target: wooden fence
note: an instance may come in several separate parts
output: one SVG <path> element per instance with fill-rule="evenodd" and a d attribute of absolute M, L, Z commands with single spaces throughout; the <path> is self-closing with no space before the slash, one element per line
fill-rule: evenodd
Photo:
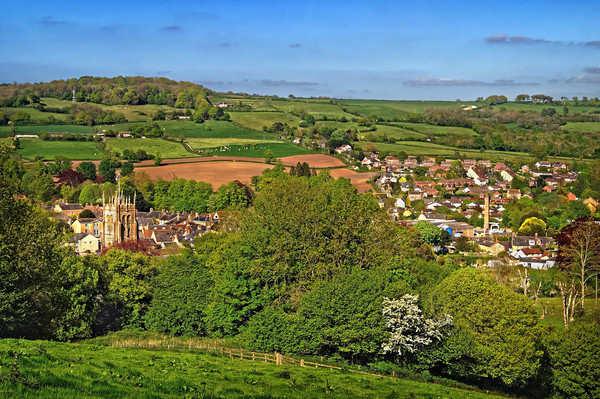
<path fill-rule="evenodd" d="M 389 376 L 371 373 L 365 371 L 340 367 L 298 359 L 283 355 L 277 352 L 273 353 L 258 352 L 232 348 L 223 347 L 214 342 L 197 341 L 192 339 L 188 341 L 163 338 L 165 339 L 152 339 L 148 340 L 132 339 L 120 339 L 102 342 L 106 345 L 118 347 L 132 347 L 148 349 L 159 349 L 197 351 L 216 351 L 232 359 L 274 364 L 277 365 L 288 365 L 306 368 L 326 368 L 332 370 L 345 370 L 349 372 L 383 378 L 396 378 L 395 371 Z"/>
<path fill-rule="evenodd" d="M 327 368 L 331 370 L 342 370 L 341 367 L 307 361 L 303 359 L 297 359 L 283 355 L 277 352 L 273 353 L 273 354 L 260 352 L 246 351 L 238 349 L 225 348 L 221 348 L 220 352 L 224 355 L 228 355 L 231 359 L 235 359 L 268 363 L 273 363 L 277 365 L 289 365 L 307 368 Z M 392 377 L 366 372 L 361 370 L 345 369 L 350 372 L 377 377 L 388 378 L 395 378 L 396 376 L 394 371 Z"/>

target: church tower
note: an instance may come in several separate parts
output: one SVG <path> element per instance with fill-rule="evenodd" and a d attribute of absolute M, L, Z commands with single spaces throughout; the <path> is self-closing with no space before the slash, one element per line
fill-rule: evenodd
<path fill-rule="evenodd" d="M 138 239 L 138 229 L 136 217 L 135 200 L 135 195 L 132 203 L 130 198 L 123 197 L 122 193 L 119 186 L 115 197 L 106 202 L 103 195 L 103 216 L 102 243 L 103 247 L 109 247 L 124 241 Z"/>

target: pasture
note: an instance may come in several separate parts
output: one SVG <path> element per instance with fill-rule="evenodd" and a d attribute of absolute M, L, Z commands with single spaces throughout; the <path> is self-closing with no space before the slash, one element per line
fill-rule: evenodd
<path fill-rule="evenodd" d="M 141 149 L 146 151 L 149 154 L 156 155 L 160 153 L 160 156 L 165 159 L 168 158 L 180 158 L 193 157 L 198 155 L 186 151 L 185 147 L 179 142 L 177 142 L 155 138 L 138 139 L 134 138 L 110 138 L 105 140 L 107 150 L 120 153 L 127 149 L 131 151 L 135 152 Z"/>
<path fill-rule="evenodd" d="M 259 158 L 264 159 L 264 152 L 268 149 L 272 151 L 277 158 L 286 157 L 295 155 L 312 154 L 315 152 L 288 142 L 269 142 L 261 141 L 256 144 L 238 145 L 227 145 L 226 148 L 221 147 L 219 148 L 205 149 L 202 154 L 210 156 L 223 156 L 244 157 Z"/>
<path fill-rule="evenodd" d="M 344 370 L 318 369 L 239 360 L 224 356 L 218 351 L 154 350 L 105 346 L 94 341 L 78 343 L 67 343 L 8 339 L 0 341 L 0 362 L 7 377 L 0 380 L 0 391 L 3 397 L 42 398 L 72 398 L 79 397 L 92 398 L 153 398 L 157 399 L 180 398 L 310 398 L 324 397 L 339 398 L 388 398 L 405 397 L 482 399 L 492 397 L 480 392 L 459 389 L 443 385 L 400 379 L 390 379 L 352 373 Z"/>
<path fill-rule="evenodd" d="M 17 111 L 21 111 L 30 114 L 32 120 L 46 121 L 51 114 L 55 119 L 60 120 L 64 120 L 67 114 L 60 113 L 56 113 L 42 112 L 36 109 L 28 107 L 17 108 L 7 107 L 1 107 L 0 111 L 7 113 L 12 113 Z"/>
<path fill-rule="evenodd" d="M 275 136 L 238 126 L 230 122 L 220 121 L 207 121 L 201 124 L 188 121 L 173 120 L 169 121 L 159 121 L 158 124 L 168 132 L 173 137 L 179 137 L 183 135 L 186 138 L 222 138 L 258 140 L 275 139 Z"/>
<path fill-rule="evenodd" d="M 488 150 L 484 151 L 473 149 L 464 149 L 427 142 L 413 141 L 400 141 L 392 144 L 384 143 L 375 143 L 378 150 L 388 152 L 398 152 L 403 151 L 410 155 L 443 156 L 451 158 L 455 158 L 456 151 L 468 158 L 481 159 L 489 159 L 492 161 L 513 160 L 520 159 L 522 163 L 526 163 L 530 161 L 531 157 L 528 153 L 520 152 L 515 152 Z M 573 159 L 565 157 L 549 157 L 549 161 L 573 162 Z M 352 146 L 361 147 L 365 143 L 358 143 L 354 142 Z"/>
<path fill-rule="evenodd" d="M 270 126 L 276 122 L 287 123 L 291 125 L 297 126 L 301 119 L 296 116 L 282 112 L 227 112 L 231 115 L 231 120 L 237 124 L 246 128 L 261 131 L 264 126 Z"/>
<path fill-rule="evenodd" d="M 356 111 L 364 115 L 374 114 L 385 119 L 392 119 L 397 118 L 401 119 L 412 113 L 424 114 L 426 108 L 458 108 L 467 105 L 476 105 L 479 103 L 469 102 L 431 101 L 403 101 L 381 100 L 348 100 L 344 99 L 338 101 L 341 106 L 346 108 L 350 111 Z"/>
<path fill-rule="evenodd" d="M 22 149 L 17 150 L 17 154 L 27 161 L 34 161 L 38 156 L 45 160 L 53 160 L 58 155 L 62 155 L 67 157 L 72 160 L 90 160 L 101 159 L 102 153 L 96 146 L 94 142 L 84 141 L 86 142 L 72 141 L 46 141 L 39 139 L 20 139 Z"/>
<path fill-rule="evenodd" d="M 81 125 L 30 125 L 26 126 L 15 126 L 15 134 L 39 134 L 43 132 L 52 133 L 68 133 L 72 134 L 89 133 L 93 133 L 93 129 L 91 126 Z"/>
<path fill-rule="evenodd" d="M 320 119 L 325 116 L 328 118 L 338 118 L 343 116 L 349 119 L 355 116 L 345 112 L 338 106 L 327 102 L 313 100 L 293 99 L 295 100 L 278 101 L 272 103 L 277 110 L 289 113 L 295 110 L 302 110 L 314 116 L 315 118 Z"/>
<path fill-rule="evenodd" d="M 106 110 L 110 110 L 124 114 L 126 118 L 129 122 L 145 122 L 151 119 L 153 113 L 160 109 L 167 113 L 173 111 L 173 108 L 165 105 L 143 104 L 145 105 L 107 105 L 91 103 L 75 103 L 78 104 L 88 104 L 102 108 Z M 73 106 L 72 100 L 62 100 L 44 97 L 41 102 L 49 107 L 56 107 L 61 108 Z M 58 114 L 63 116 L 64 120 L 64 114 Z"/>
<path fill-rule="evenodd" d="M 570 132 L 589 133 L 596 133 L 600 132 L 600 122 L 569 122 L 562 126 L 561 125 L 561 130 Z"/>

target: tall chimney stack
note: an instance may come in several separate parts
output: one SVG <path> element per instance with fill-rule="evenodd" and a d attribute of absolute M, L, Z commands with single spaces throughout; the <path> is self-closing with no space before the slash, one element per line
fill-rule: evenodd
<path fill-rule="evenodd" d="M 490 207 L 489 205 L 490 201 L 489 194 L 486 194 L 485 198 L 484 217 L 484 229 L 486 233 L 489 232 L 490 224 L 489 226 Z"/>

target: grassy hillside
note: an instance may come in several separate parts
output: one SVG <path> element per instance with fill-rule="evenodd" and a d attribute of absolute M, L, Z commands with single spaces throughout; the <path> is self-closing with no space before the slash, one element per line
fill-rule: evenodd
<path fill-rule="evenodd" d="M 39 341 L 13 340 L 0 340 L 0 392 L 2 397 L 39 398 L 213 398 L 315 398 L 323 397 L 340 398 L 490 398 L 491 396 L 477 392 L 467 391 L 436 384 L 397 379 L 379 378 L 342 371 L 325 369 L 312 369 L 286 365 L 281 366 L 231 359 L 218 353 L 158 351 L 140 349 L 107 347 L 90 342 L 73 344 Z"/>
<path fill-rule="evenodd" d="M 73 160 L 88 160 L 101 159 L 103 153 L 98 150 L 94 142 L 60 141 L 46 141 L 39 139 L 21 139 L 21 145 L 22 149 L 18 150 L 17 154 L 21 155 L 25 160 L 33 161 L 38 156 L 46 160 L 53 160 L 56 155 L 63 155 Z"/>
<path fill-rule="evenodd" d="M 155 138 L 138 139 L 130 138 L 111 138 L 106 140 L 106 145 L 107 149 L 121 153 L 126 149 L 136 152 L 140 149 L 144 150 L 149 154 L 157 155 L 159 152 L 163 159 L 172 158 L 181 158 L 198 156 L 187 151 L 181 143 L 172 141 Z"/>

